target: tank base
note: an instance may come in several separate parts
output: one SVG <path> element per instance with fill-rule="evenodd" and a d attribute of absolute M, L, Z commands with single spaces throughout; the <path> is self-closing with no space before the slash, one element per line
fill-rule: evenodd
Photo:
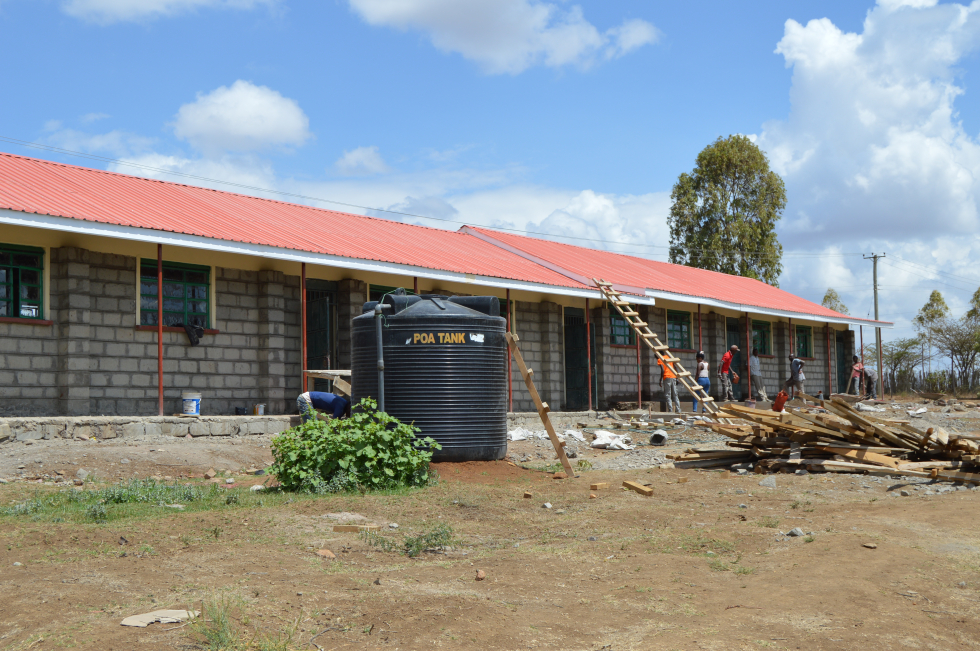
<path fill-rule="evenodd" d="M 479 461 L 488 461 L 501 460 L 506 456 L 507 450 L 507 444 L 500 446 L 484 446 L 454 447 L 436 451 L 433 455 L 432 462 L 456 462 Z"/>

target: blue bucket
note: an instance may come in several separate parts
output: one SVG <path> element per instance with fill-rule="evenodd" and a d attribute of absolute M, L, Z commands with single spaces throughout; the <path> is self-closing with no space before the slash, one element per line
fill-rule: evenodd
<path fill-rule="evenodd" d="M 182 404 L 182 413 L 185 415 L 189 415 L 200 416 L 201 393 L 194 393 L 186 392 L 181 394 Z"/>

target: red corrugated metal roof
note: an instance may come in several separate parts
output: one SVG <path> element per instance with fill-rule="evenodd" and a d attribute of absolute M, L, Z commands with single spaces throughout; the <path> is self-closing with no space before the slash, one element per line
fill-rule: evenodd
<path fill-rule="evenodd" d="M 769 310 L 860 322 L 869 320 L 852 318 L 752 279 L 475 227 L 469 227 L 514 249 L 517 254 L 472 235 L 198 187 L 52 162 L 0 152 L 0 208 L 39 214 L 344 257 L 578 289 L 594 288 L 562 274 L 563 270 L 588 278 L 597 277 L 617 284 L 676 294 L 680 300 L 703 298 Z M 547 263 L 551 269 L 521 256 L 523 252 Z"/>
<path fill-rule="evenodd" d="M 780 289 L 754 279 L 626 255 L 481 228 L 469 227 L 510 247 L 589 278 L 597 278 L 608 282 L 697 298 L 710 299 L 770 310 L 798 313 L 820 318 L 846 319 L 850 321 L 869 321 L 844 315 Z"/>
<path fill-rule="evenodd" d="M 347 257 L 581 289 L 583 284 L 469 235 L 455 232 L 185 185 L 0 153 L 0 207 L 17 211 L 156 230 Z"/>

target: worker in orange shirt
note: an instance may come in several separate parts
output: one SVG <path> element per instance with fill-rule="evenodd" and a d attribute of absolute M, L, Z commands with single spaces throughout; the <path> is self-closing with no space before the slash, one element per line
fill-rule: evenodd
<path fill-rule="evenodd" d="M 658 358 L 658 364 L 661 369 L 660 385 L 663 390 L 667 404 L 668 411 L 672 413 L 681 413 L 681 408 L 677 388 L 677 376 L 672 362 L 664 363 L 664 361 Z"/>

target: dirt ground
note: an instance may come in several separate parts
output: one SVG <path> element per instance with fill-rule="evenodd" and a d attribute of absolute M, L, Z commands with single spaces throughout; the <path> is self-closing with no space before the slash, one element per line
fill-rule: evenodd
<path fill-rule="evenodd" d="M 328 496 L 278 496 L 248 491 L 246 486 L 269 479 L 237 472 L 269 461 L 268 441 L 257 437 L 242 443 L 92 444 L 88 447 L 24 446 L 0 456 L 0 476 L 40 465 L 45 474 L 71 476 L 84 467 L 110 481 L 133 476 L 199 474 L 207 466 L 234 471 L 235 484 L 220 488 L 243 496 L 241 502 L 206 511 L 153 510 L 152 514 L 95 524 L 37 521 L 28 516 L 0 516 L 0 649 L 201 649 L 187 625 L 155 624 L 143 629 L 119 626 L 125 616 L 166 608 L 199 608 L 202 600 L 226 594 L 253 628 L 276 632 L 296 626 L 289 649 L 758 649 L 961 649 L 980 648 L 980 532 L 976 525 L 980 491 L 954 490 L 936 495 L 912 489 L 901 481 L 840 474 L 776 475 L 777 489 L 760 487 L 761 476 L 673 469 L 583 470 L 577 479 L 561 480 L 505 462 L 436 465 L 438 485 L 408 493 Z M 333 525 L 348 519 L 381 525 L 380 535 L 393 540 L 443 524 L 452 526 L 457 540 L 451 548 L 414 557 L 380 550 L 355 533 L 333 533 Z M 9 506 L 58 487 L 19 481 L 0 486 L 0 506 Z M 620 489 L 623 479 L 652 484 L 651 498 Z M 593 482 L 609 482 L 609 489 L 589 490 Z M 319 549 L 331 549 L 336 559 L 318 557 Z M 798 526 L 803 536 L 785 535 Z"/>

